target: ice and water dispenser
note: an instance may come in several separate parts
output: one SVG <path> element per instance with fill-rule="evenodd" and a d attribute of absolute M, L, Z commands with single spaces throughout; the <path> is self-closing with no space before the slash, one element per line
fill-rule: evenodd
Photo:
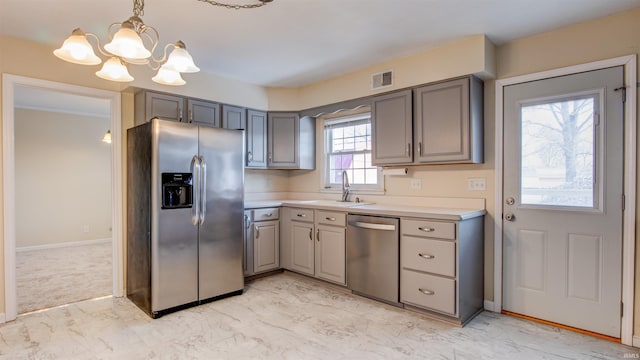
<path fill-rule="evenodd" d="M 167 209 L 188 208 L 192 207 L 193 200 L 192 183 L 193 177 L 192 173 L 162 173 L 162 209 Z"/>

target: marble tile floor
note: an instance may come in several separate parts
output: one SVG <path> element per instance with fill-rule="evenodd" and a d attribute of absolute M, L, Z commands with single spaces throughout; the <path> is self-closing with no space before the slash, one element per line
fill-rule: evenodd
<path fill-rule="evenodd" d="M 22 251 L 16 252 L 16 276 L 18 313 L 21 314 L 36 310 L 48 308 L 112 294 L 113 271 L 112 262 L 112 242 L 102 242 L 78 246 Z"/>
<path fill-rule="evenodd" d="M 423 315 L 372 301 L 311 279 L 289 273 L 284 273 L 252 281 L 247 286 L 244 294 L 184 310 L 153 320 L 125 298 L 109 298 L 80 302 L 66 306 L 20 316 L 16 321 L 0 325 L 0 359 L 333 359 L 612 359 L 635 358 L 640 350 L 576 333 L 489 312 L 482 313 L 464 328 L 429 319 Z"/>

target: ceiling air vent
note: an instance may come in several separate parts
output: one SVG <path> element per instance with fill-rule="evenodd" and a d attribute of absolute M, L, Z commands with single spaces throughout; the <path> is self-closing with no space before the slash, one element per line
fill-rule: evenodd
<path fill-rule="evenodd" d="M 388 87 L 393 85 L 393 70 L 389 70 L 384 72 L 373 74 L 371 78 L 372 79 L 371 86 L 372 89 L 378 89 Z"/>

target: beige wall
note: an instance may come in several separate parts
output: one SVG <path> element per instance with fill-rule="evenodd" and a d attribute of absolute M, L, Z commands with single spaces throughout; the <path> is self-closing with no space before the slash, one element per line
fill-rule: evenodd
<path fill-rule="evenodd" d="M 109 127 L 109 119 L 53 112 L 21 109 L 15 109 L 16 240 L 16 247 L 24 247 L 111 238 L 111 146 L 100 140 Z"/>

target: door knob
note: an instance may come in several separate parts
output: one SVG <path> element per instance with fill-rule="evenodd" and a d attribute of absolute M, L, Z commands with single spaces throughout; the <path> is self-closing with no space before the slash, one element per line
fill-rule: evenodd
<path fill-rule="evenodd" d="M 507 221 L 508 221 L 512 222 L 515 221 L 515 215 L 511 213 L 507 213 L 504 215 L 504 219 Z"/>
<path fill-rule="evenodd" d="M 509 205 L 514 205 L 515 201 L 516 200 L 512 197 L 508 197 L 506 200 L 506 204 Z"/>

